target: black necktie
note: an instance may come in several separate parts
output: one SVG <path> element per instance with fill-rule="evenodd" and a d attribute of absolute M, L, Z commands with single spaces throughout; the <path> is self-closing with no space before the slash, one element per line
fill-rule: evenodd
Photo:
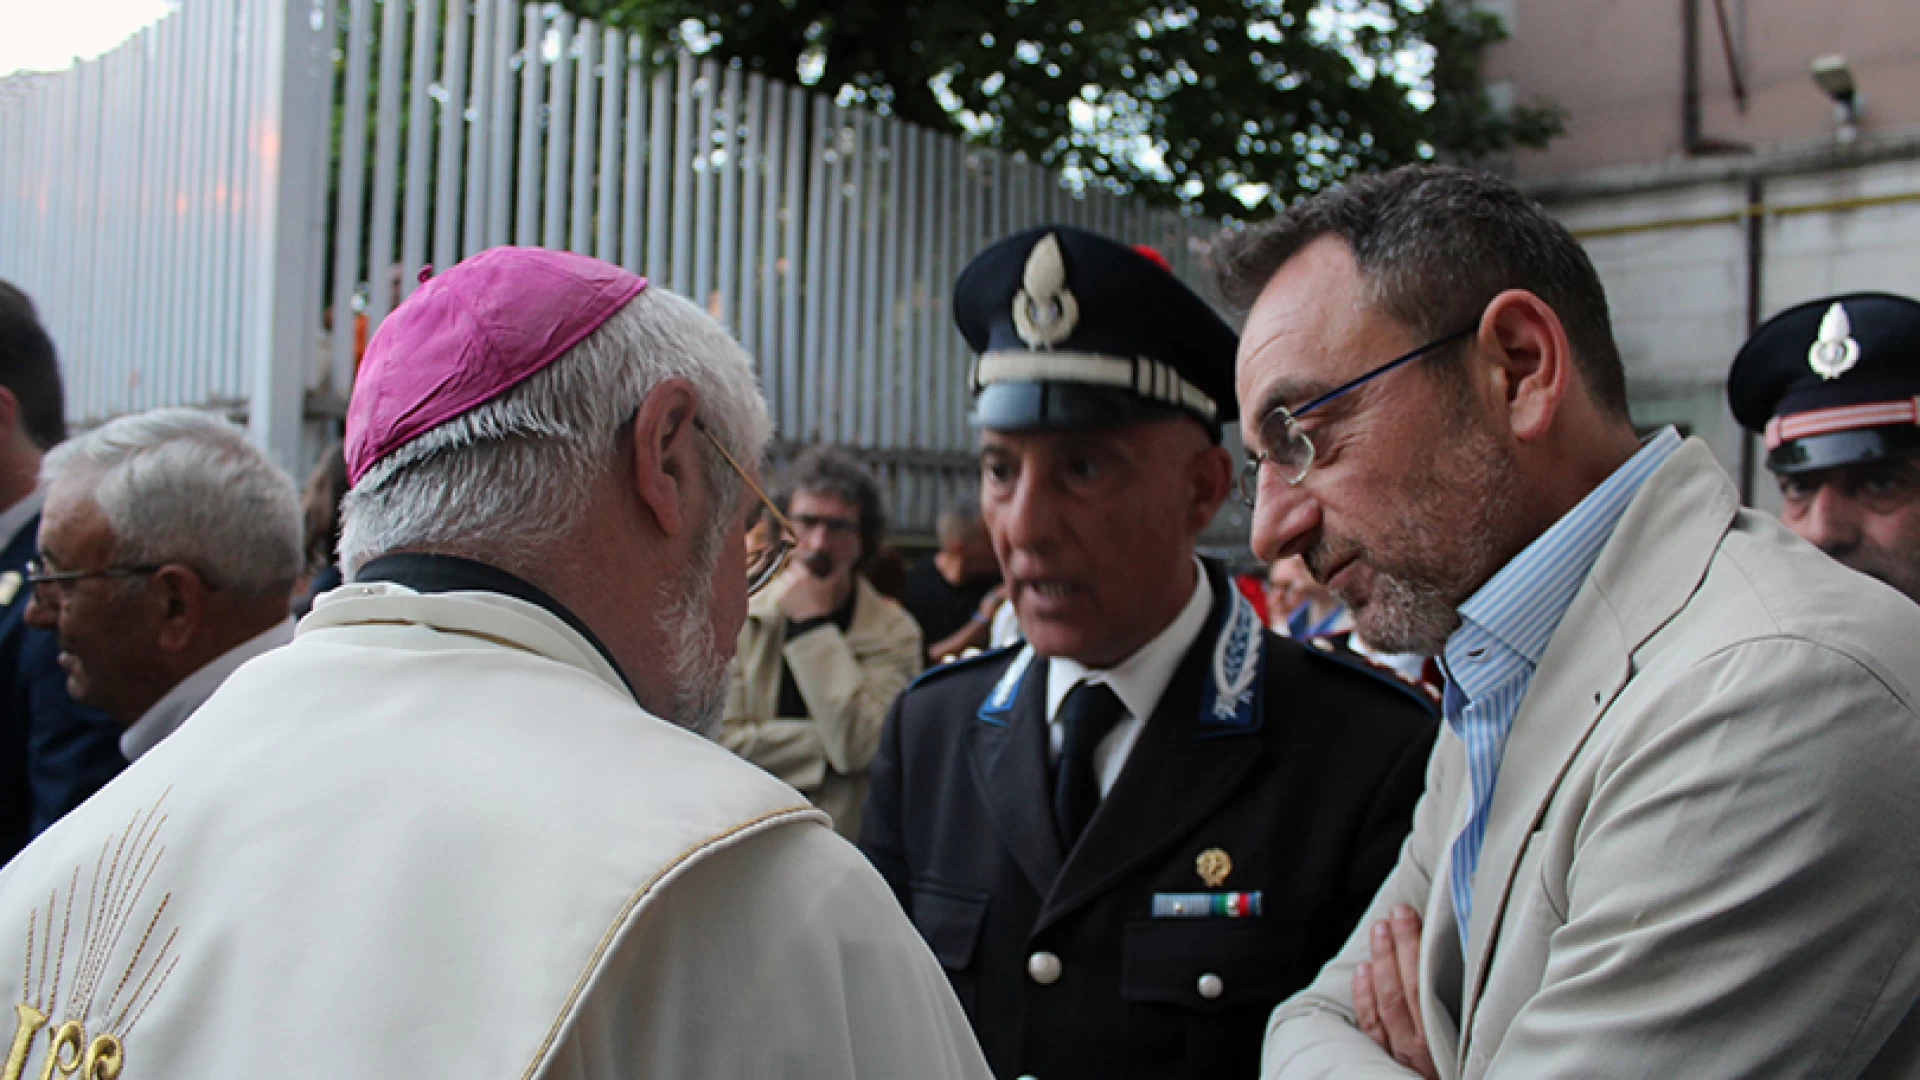
<path fill-rule="evenodd" d="M 1103 738 L 1111 731 L 1126 709 L 1108 685 L 1082 682 L 1070 691 L 1060 707 L 1059 715 L 1063 735 L 1061 751 L 1054 770 L 1053 810 L 1056 827 L 1064 849 L 1070 851 L 1100 802 L 1101 792 L 1094 768 L 1094 751 Z"/>

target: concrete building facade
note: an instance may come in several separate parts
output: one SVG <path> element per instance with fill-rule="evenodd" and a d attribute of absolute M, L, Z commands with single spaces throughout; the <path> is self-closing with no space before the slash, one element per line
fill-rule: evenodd
<path fill-rule="evenodd" d="M 1785 307 L 1825 293 L 1870 289 L 1920 296 L 1920 10 L 1905 0 L 1484 0 L 1479 6 L 1504 20 L 1510 38 L 1489 50 L 1483 73 L 1497 100 L 1552 100 L 1566 112 L 1566 133 L 1545 151 L 1518 153 L 1501 166 L 1582 238 L 1607 285 L 1638 423 L 1674 422 L 1709 441 L 1758 506 L 1776 506 L 1774 488 L 1724 402 L 1724 377 L 1732 357 L 1752 326 Z M 1854 110 L 1843 110 L 1831 91 L 1843 69 L 1854 87 Z"/>

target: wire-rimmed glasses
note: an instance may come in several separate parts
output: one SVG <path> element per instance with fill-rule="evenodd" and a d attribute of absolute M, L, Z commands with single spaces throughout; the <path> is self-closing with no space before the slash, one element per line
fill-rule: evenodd
<path fill-rule="evenodd" d="M 696 418 L 694 426 L 760 500 L 775 529 L 774 539 L 769 543 L 747 553 L 747 595 L 752 596 L 772 582 L 784 568 L 797 542 L 794 528 L 765 492 L 723 446 L 702 421 Z"/>
<path fill-rule="evenodd" d="M 25 580 L 42 603 L 49 604 L 64 599 L 66 588 L 73 583 L 92 578 L 128 578 L 152 575 L 163 569 L 163 565 L 112 566 L 89 570 L 56 571 L 49 568 L 42 557 L 29 558 L 25 565 Z"/>
<path fill-rule="evenodd" d="M 1313 399 L 1295 411 L 1278 405 L 1260 420 L 1256 430 L 1261 451 L 1250 455 L 1242 468 L 1239 479 L 1240 497 L 1248 509 L 1256 506 L 1261 466 L 1270 464 L 1280 470 L 1290 486 L 1299 484 L 1316 460 L 1314 444 L 1299 423 L 1300 418 L 1330 401 L 1378 377 L 1473 334 L 1479 328 L 1476 324 L 1428 342 Z"/>

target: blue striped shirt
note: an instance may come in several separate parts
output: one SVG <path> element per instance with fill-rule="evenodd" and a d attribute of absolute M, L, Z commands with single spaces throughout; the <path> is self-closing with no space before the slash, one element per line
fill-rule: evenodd
<path fill-rule="evenodd" d="M 1646 439 L 1638 452 L 1483 585 L 1458 609 L 1463 623 L 1448 640 L 1442 656 L 1447 677 L 1442 706 L 1446 723 L 1464 743 L 1469 773 L 1471 802 L 1468 817 L 1452 848 L 1450 883 L 1463 953 L 1466 948 L 1472 897 L 1472 875 L 1477 867 L 1500 763 L 1518 708 L 1550 640 L 1617 523 L 1643 482 L 1681 445 L 1681 438 L 1671 426 Z"/>

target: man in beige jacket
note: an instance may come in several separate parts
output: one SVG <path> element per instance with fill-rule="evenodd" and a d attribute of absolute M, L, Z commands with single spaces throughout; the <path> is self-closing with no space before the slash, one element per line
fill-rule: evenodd
<path fill-rule="evenodd" d="M 1265 1077 L 1617 1078 L 1914 1076 L 1920 1073 L 1920 803 L 1911 793 L 1920 765 L 1920 611 L 1889 587 L 1838 566 L 1768 517 L 1747 512 L 1706 446 L 1668 428 L 1637 439 L 1599 278 L 1571 235 L 1501 180 L 1460 169 L 1418 167 L 1358 181 L 1299 204 L 1219 252 L 1227 292 L 1252 306 L 1240 344 L 1238 390 L 1258 493 L 1253 546 L 1266 559 L 1298 554 L 1354 611 L 1357 632 L 1385 649 L 1440 653 L 1447 673 L 1443 730 L 1402 856 L 1346 945 L 1312 985 L 1274 1011 L 1262 1060 Z"/>
<path fill-rule="evenodd" d="M 863 572 L 880 549 L 887 519 L 879 487 L 871 473 L 845 451 L 821 445 L 803 453 L 783 471 L 773 497 L 793 531 L 794 553 L 782 578 L 751 601 L 738 640 L 718 742 L 800 790 L 830 815 L 839 833 L 855 840 L 868 784 L 867 775 L 890 702 L 920 669 L 922 635 L 912 616 L 869 584 Z"/>

